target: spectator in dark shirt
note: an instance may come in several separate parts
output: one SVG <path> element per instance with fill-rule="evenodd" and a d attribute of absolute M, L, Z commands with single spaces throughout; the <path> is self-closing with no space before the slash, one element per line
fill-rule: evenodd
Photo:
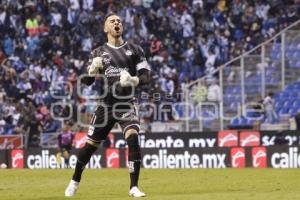
<path fill-rule="evenodd" d="M 57 157 L 63 156 L 65 165 L 68 169 L 69 166 L 69 162 L 70 152 L 73 146 L 73 143 L 74 135 L 72 131 L 71 132 L 72 124 L 71 122 L 66 122 L 59 134 L 58 137 L 58 142 L 59 152 L 57 155 Z M 63 168 L 63 163 L 62 166 Z M 58 160 L 60 160 L 59 158 Z"/>

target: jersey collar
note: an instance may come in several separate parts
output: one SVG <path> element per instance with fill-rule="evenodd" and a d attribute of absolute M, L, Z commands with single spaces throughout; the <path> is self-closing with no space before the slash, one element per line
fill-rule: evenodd
<path fill-rule="evenodd" d="M 117 49 L 121 48 L 127 44 L 127 42 L 125 42 L 120 46 L 114 46 L 108 43 L 106 43 L 106 45 L 112 48 Z"/>

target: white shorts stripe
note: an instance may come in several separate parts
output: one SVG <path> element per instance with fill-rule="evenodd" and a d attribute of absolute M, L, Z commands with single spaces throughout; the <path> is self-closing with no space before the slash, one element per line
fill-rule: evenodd
<path fill-rule="evenodd" d="M 125 134 L 125 133 L 130 126 L 137 126 L 140 131 L 140 125 L 138 124 L 130 124 L 126 126 L 123 130 L 123 134 Z"/>

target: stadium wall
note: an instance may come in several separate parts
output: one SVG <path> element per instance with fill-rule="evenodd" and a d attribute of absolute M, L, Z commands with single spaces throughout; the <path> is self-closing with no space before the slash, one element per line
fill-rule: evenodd
<path fill-rule="evenodd" d="M 280 133 L 272 132 L 244 131 L 225 130 L 225 131 L 206 133 L 172 133 L 150 134 L 141 134 L 140 140 L 143 156 L 142 164 L 144 168 L 243 168 L 248 167 L 255 168 L 300 168 L 300 151 L 299 147 L 300 141 L 300 137 L 296 131 L 278 132 Z M 51 169 L 64 168 L 64 159 L 61 157 L 57 157 L 57 149 L 51 149 L 35 148 L 33 149 L 12 149 L 0 150 L 0 164 L 4 164 L 10 168 Z M 109 143 L 106 148 L 100 148 L 93 156 L 87 167 L 92 169 L 111 168 L 125 168 L 127 161 L 126 159 L 128 154 L 125 142 L 121 134 L 111 134 L 109 137 Z M 77 145 L 78 148 L 71 151 L 70 164 L 71 168 L 75 168 L 77 150 L 81 145 Z M 81 144 L 85 134 L 80 133 L 74 144 Z"/>

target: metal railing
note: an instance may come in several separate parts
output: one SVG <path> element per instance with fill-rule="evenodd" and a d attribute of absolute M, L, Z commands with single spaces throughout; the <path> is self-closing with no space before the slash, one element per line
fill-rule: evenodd
<path fill-rule="evenodd" d="M 206 128 L 212 130 L 220 130 L 226 128 L 235 117 L 245 115 L 245 110 L 253 104 L 253 102 L 257 102 L 265 97 L 268 92 L 277 92 L 283 90 L 287 84 L 297 81 L 300 74 L 300 64 L 297 51 L 300 53 L 300 20 L 299 20 L 278 33 L 278 34 L 238 57 L 222 65 L 215 70 L 212 74 L 216 78 L 220 87 L 221 97 L 221 102 L 211 102 L 217 110 L 213 115 L 214 119 L 207 119 L 206 116 L 210 109 L 206 101 L 198 102 L 194 100 L 193 96 L 197 95 L 197 88 L 206 87 L 207 89 L 206 77 L 203 77 L 188 84 L 185 89 L 185 101 L 189 108 L 185 110 L 189 117 L 185 121 L 185 131 L 202 131 Z M 194 109 L 200 107 L 200 116 L 191 116 L 190 111 L 191 104 Z"/>

